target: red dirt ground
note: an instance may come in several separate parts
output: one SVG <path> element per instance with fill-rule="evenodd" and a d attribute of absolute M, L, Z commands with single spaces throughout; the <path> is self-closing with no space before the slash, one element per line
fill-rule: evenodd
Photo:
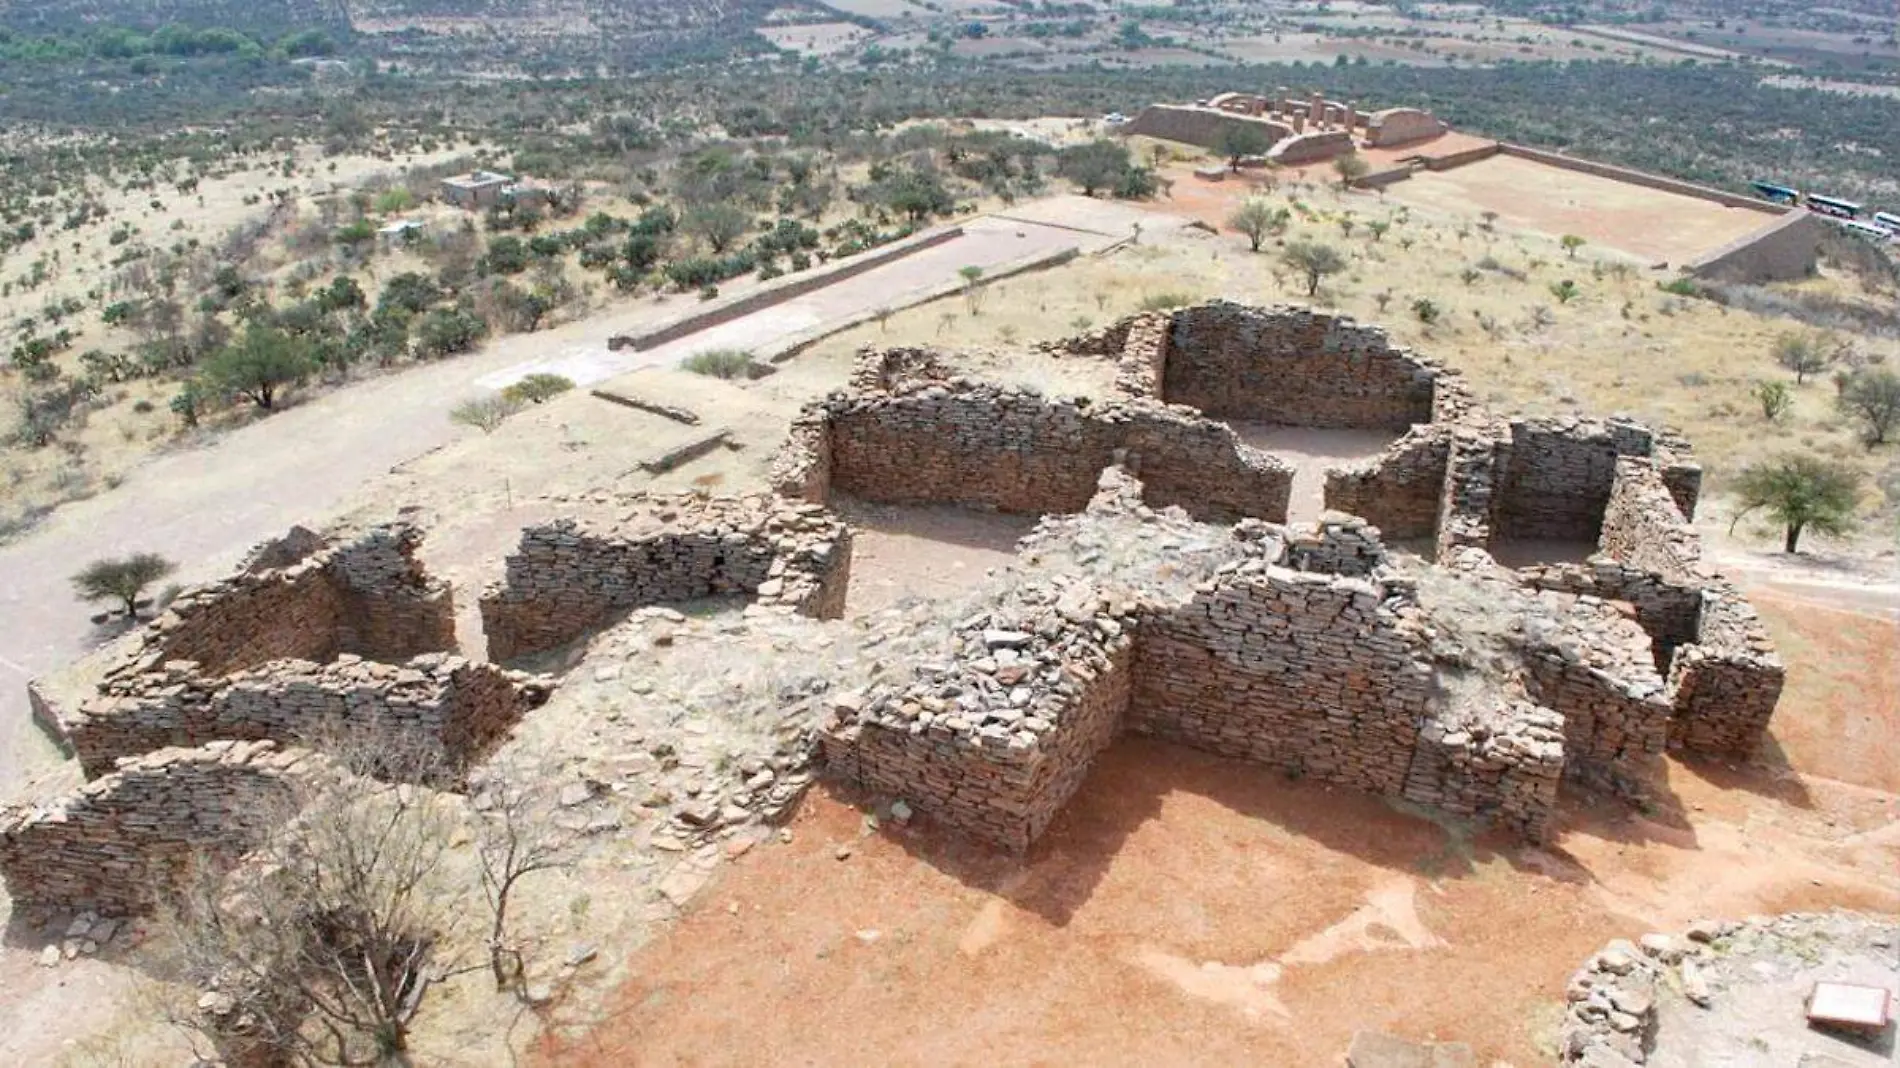
<path fill-rule="evenodd" d="M 923 826 L 865 832 L 861 811 L 821 791 L 800 810 L 792 844 L 751 850 L 667 934 L 632 957 L 633 980 L 610 999 L 607 1018 L 590 1033 L 544 1044 L 538 1063 L 567 1065 L 789 1063 L 1333 1063 L 1358 1027 L 1472 1043 L 1483 1057 L 1541 1064 L 1568 972 L 1608 938 L 1678 927 L 1697 917 L 1837 906 L 1900 911 L 1900 799 L 1867 786 L 1888 781 L 1900 727 L 1891 699 L 1844 714 L 1837 698 L 1891 688 L 1893 624 L 1861 617 L 1827 618 L 1768 602 L 1763 615 L 1789 645 L 1828 637 L 1825 652 L 1797 651 L 1775 734 L 1796 767 L 1816 775 L 1669 762 L 1665 800 L 1646 817 L 1612 804 L 1572 803 L 1554 845 L 1540 850 L 1465 835 L 1371 799 L 1150 741 L 1128 739 L 1103 755 L 1089 781 L 1024 864 L 946 839 Z M 1823 741 L 1855 729 L 1864 744 L 1846 752 Z"/>

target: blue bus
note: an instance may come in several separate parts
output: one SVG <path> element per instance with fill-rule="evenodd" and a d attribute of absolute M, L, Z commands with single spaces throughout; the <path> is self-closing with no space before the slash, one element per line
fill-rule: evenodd
<path fill-rule="evenodd" d="M 1861 204 L 1841 199 L 1815 194 L 1807 194 L 1806 201 L 1809 209 L 1818 213 L 1844 219 L 1856 219 L 1863 209 Z"/>
<path fill-rule="evenodd" d="M 1751 185 L 1761 197 L 1774 202 L 1788 204 L 1797 204 L 1800 199 L 1800 192 L 1795 189 L 1763 181 L 1752 181 Z"/>

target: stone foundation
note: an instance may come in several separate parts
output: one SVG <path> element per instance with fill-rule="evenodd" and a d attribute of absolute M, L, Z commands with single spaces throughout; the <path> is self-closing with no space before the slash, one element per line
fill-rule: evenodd
<path fill-rule="evenodd" d="M 504 579 L 483 592 L 481 610 L 490 658 L 500 661 L 542 652 L 567 644 L 634 608 L 736 594 L 755 595 L 759 603 L 824 618 L 841 615 L 849 576 L 850 534 L 842 522 L 823 508 L 769 497 L 717 498 L 689 495 L 632 497 L 616 522 L 559 521 L 525 530 L 518 551 L 507 558 Z"/>

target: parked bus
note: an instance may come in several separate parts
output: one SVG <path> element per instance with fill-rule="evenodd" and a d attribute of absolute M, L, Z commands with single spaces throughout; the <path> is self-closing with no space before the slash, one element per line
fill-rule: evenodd
<path fill-rule="evenodd" d="M 1878 226 L 1854 220 L 1842 220 L 1841 225 L 1845 230 L 1862 235 L 1883 243 L 1891 240 L 1894 235 L 1889 231 Z"/>
<path fill-rule="evenodd" d="M 1768 200 L 1779 203 L 1792 204 L 1798 203 L 1800 199 L 1800 192 L 1795 189 L 1762 181 L 1755 181 L 1750 183 L 1760 196 Z"/>
<path fill-rule="evenodd" d="M 1871 219 L 1874 225 L 1894 235 L 1900 235 L 1900 215 L 1884 212 L 1876 212 Z"/>
<path fill-rule="evenodd" d="M 1818 213 L 1849 220 L 1856 219 L 1862 211 L 1862 205 L 1851 201 L 1809 193 L 1806 199 L 1808 208 Z"/>

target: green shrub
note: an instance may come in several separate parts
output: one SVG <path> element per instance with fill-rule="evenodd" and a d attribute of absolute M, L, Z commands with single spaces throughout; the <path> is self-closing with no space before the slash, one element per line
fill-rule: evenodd
<path fill-rule="evenodd" d="M 576 383 L 566 377 L 549 373 L 535 373 L 527 376 L 503 390 L 501 397 L 523 404 L 538 404 L 574 388 Z"/>
<path fill-rule="evenodd" d="M 682 361 L 681 367 L 690 372 L 729 380 L 750 377 L 754 364 L 752 354 L 742 350 L 725 349 L 708 351 L 691 355 Z"/>

